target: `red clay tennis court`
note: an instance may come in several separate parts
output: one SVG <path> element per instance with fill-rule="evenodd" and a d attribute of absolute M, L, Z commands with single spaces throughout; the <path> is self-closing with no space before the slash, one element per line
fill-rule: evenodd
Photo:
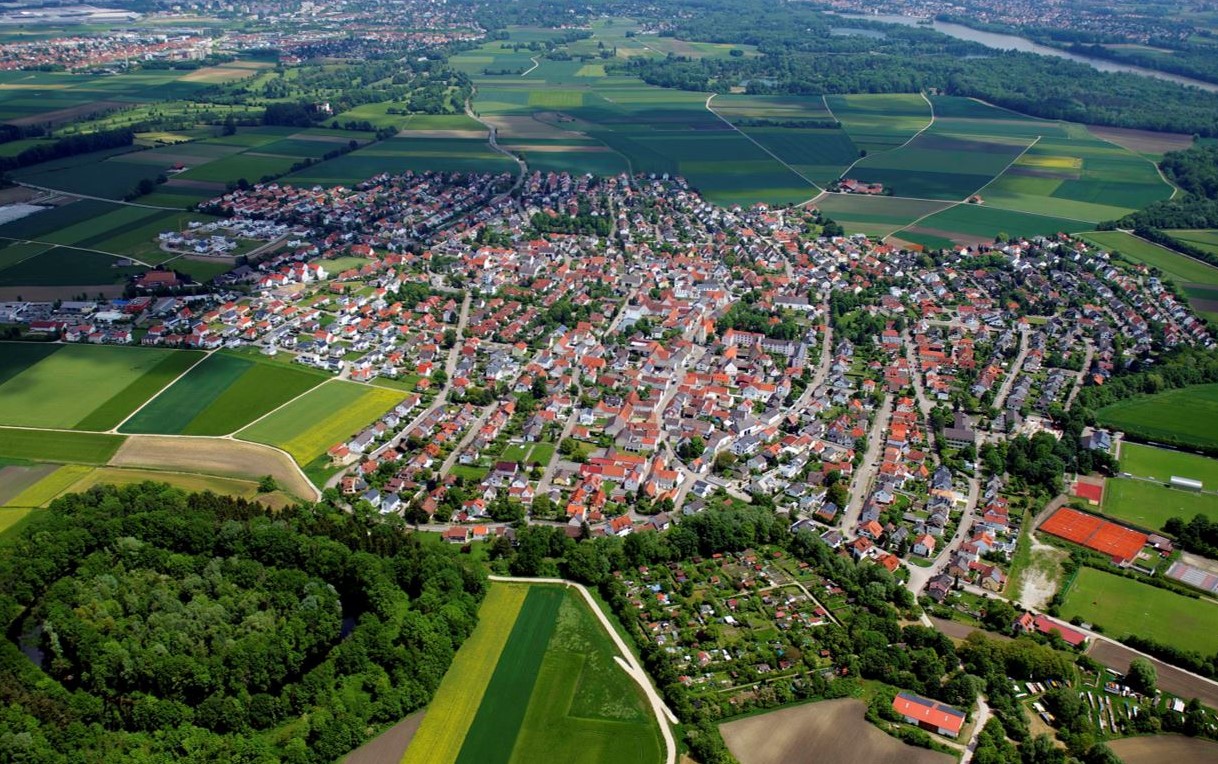
<path fill-rule="evenodd" d="M 1147 535 L 1083 512 L 1063 507 L 1056 512 L 1040 526 L 1040 530 L 1102 553 L 1121 563 L 1128 563 L 1134 559 L 1147 542 Z"/>

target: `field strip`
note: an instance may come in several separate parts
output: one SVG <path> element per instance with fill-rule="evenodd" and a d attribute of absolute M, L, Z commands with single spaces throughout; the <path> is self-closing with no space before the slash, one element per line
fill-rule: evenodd
<path fill-rule="evenodd" d="M 533 584 L 548 583 L 577 588 L 616 646 L 621 655 L 616 658 L 625 670 L 639 685 L 645 694 L 659 723 L 665 747 L 665 764 L 677 764 L 677 751 L 674 737 L 670 726 L 678 723 L 677 717 L 666 705 L 654 687 L 648 675 L 595 600 L 583 585 L 563 579 L 555 578 L 522 578 L 491 575 L 488 580 L 509 583 L 529 583 Z"/>
<path fill-rule="evenodd" d="M 232 437 L 238 432 L 254 425 L 311 392 L 332 381 L 339 381 L 334 379 L 327 379 L 318 384 L 313 386 L 294 397 L 246 424 L 241 426 L 229 433 L 226 437 Z M 377 385 L 368 384 L 368 386 L 375 386 L 384 389 L 391 389 L 402 392 L 396 388 L 384 387 Z"/>
<path fill-rule="evenodd" d="M 402 759 L 402 764 L 452 764 L 457 758 L 492 675 L 527 595 L 528 587 L 510 586 L 492 586 L 479 608 L 479 623 L 457 653 L 427 709 L 423 722 Z"/>
<path fill-rule="evenodd" d="M 1205 268 L 1218 270 L 1212 263 L 1206 262 L 1180 252 L 1164 245 L 1153 242 L 1138 235 L 1133 230 L 1123 229 L 1116 229 L 1133 237 L 1149 244 L 1160 247 L 1173 253 L 1189 259 L 1204 266 Z"/>
<path fill-rule="evenodd" d="M 969 198 L 980 195 L 983 190 L 999 179 L 1034 146 L 1043 138 L 1039 135 L 1029 144 L 1000 171 L 982 186 L 965 198 L 965 202 Z"/>
<path fill-rule="evenodd" d="M 95 467 L 83 465 L 63 465 L 11 499 L 5 506 L 12 508 L 37 508 L 49 503 L 69 489 L 83 478 L 94 471 Z"/>
<path fill-rule="evenodd" d="M 1141 154 L 1093 132 L 1091 134 L 1099 140 L 1126 151 L 1151 164 L 1155 169 L 1161 181 L 1170 187 L 1172 192 L 1168 200 L 1174 199 L 1181 190 L 1167 178 L 1158 163 Z"/>
<path fill-rule="evenodd" d="M 115 426 L 106 432 L 113 434 L 118 434 L 119 428 L 167 390 L 188 374 L 197 366 L 211 356 L 216 350 L 204 352 L 198 360 L 179 375 L 164 386 Z"/>
<path fill-rule="evenodd" d="M 920 91 L 919 94 L 927 103 L 931 113 L 930 121 L 926 125 L 916 132 L 904 143 L 896 147 L 873 154 L 869 152 L 866 156 L 861 156 L 843 171 L 839 178 L 845 178 L 848 173 L 860 162 L 869 157 L 893 152 L 904 148 L 928 129 L 933 126 L 936 120 L 933 104 L 926 96 L 925 93 Z M 892 197 L 895 198 L 912 198 L 910 197 Z M 927 201 L 944 201 L 942 200 L 924 200 Z"/>
<path fill-rule="evenodd" d="M 750 136 L 741 130 L 720 114 L 711 107 L 711 101 L 718 93 L 712 93 L 707 98 L 704 105 L 707 110 L 735 131 L 744 137 L 768 155 L 809 184 L 819 192 L 824 192 L 823 188 L 797 170 Z"/>
<path fill-rule="evenodd" d="M 65 244 L 61 244 L 37 240 L 0 236 L 1 239 L 18 243 L 24 243 L 44 245 L 49 248 L 37 254 L 40 255 L 45 254 L 56 248 L 74 249 L 80 251 L 88 252 L 105 255 L 117 259 L 125 259 L 147 268 L 153 268 L 154 266 L 130 256 L 118 254 L 101 250 Z"/>

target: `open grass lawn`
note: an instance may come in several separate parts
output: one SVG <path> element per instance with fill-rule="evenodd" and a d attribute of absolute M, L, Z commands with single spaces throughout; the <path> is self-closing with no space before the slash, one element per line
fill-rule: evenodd
<path fill-rule="evenodd" d="M 478 625 L 458 651 L 429 706 L 424 722 L 410 744 L 403 759 L 403 764 L 451 764 L 455 762 L 483 697 L 489 680 L 498 662 L 529 591 L 526 585 L 492 584 L 479 610 Z"/>
<path fill-rule="evenodd" d="M 1132 633 L 1183 649 L 1211 655 L 1218 649 L 1218 605 L 1210 601 L 1195 599 L 1099 570 L 1084 567 L 1079 570 L 1077 577 L 1067 594 L 1060 615 L 1067 620 L 1077 615 L 1087 622 L 1103 626 L 1108 634 L 1117 637 Z"/>
<path fill-rule="evenodd" d="M 203 354 L 197 351 L 184 350 L 172 352 L 148 371 L 124 388 L 78 423 L 74 428 L 85 430 L 108 430 L 116 426 L 147 400 L 199 361 Z"/>
<path fill-rule="evenodd" d="M 97 346 L 67 345 L 4 382 L 0 387 L 0 424 L 36 427 L 72 428 L 78 425 L 103 405 L 110 414 L 116 413 L 108 403 L 176 351 L 122 346 Z"/>
<path fill-rule="evenodd" d="M 18 508 L 36 508 L 44 506 L 63 493 L 76 483 L 85 475 L 93 471 L 93 467 L 82 465 L 65 465 L 59 467 L 7 502 L 6 506 Z"/>
<path fill-rule="evenodd" d="M 54 432 L 0 427 L 0 458 L 18 460 L 99 464 L 108 462 L 125 440 L 124 436 L 98 433 L 72 432 Z"/>
<path fill-rule="evenodd" d="M 1152 440 L 1171 441 L 1205 447 L 1218 446 L 1218 430 L 1213 426 L 1218 419 L 1218 384 L 1207 384 L 1176 389 L 1157 394 L 1129 399 L 1104 407 L 1096 412 L 1097 420 L 1102 424 Z"/>
<path fill-rule="evenodd" d="M 239 433 L 242 439 L 269 444 L 284 449 L 301 465 L 306 465 L 325 453 L 329 448 L 347 439 L 382 415 L 403 399 L 403 394 L 390 390 L 337 380 L 327 382 Z"/>
<path fill-rule="evenodd" d="M 1149 446 L 1126 441 L 1121 443 L 1120 454 L 1121 470 L 1140 477 L 1150 477 L 1165 483 L 1173 476 L 1185 477 L 1202 481 L 1207 490 L 1218 490 L 1218 459 L 1210 458 L 1196 454 Z"/>
<path fill-rule="evenodd" d="M 1087 234 L 1086 238 L 1099 246 L 1119 253 L 1130 260 L 1157 268 L 1168 278 L 1180 284 L 1190 283 L 1218 285 L 1218 268 L 1214 267 L 1150 242 L 1121 231 L 1101 231 Z"/>
<path fill-rule="evenodd" d="M 1103 508 L 1104 513 L 1112 517 L 1126 521 L 1150 531 L 1161 531 L 1169 518 L 1178 517 L 1188 520 L 1199 514 L 1205 515 L 1212 520 L 1218 520 L 1218 496 L 1170 488 L 1158 483 L 1129 479 L 1111 479 L 1106 481 Z"/>
<path fill-rule="evenodd" d="M 205 435 L 222 435 L 231 433 L 325 380 L 327 375 L 307 369 L 261 362 L 250 357 L 215 353 L 151 402 L 122 427 L 123 432 L 137 433 Z"/>

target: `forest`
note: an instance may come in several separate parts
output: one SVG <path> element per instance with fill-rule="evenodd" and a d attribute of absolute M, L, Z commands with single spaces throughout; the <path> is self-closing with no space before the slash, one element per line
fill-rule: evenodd
<path fill-rule="evenodd" d="M 1001 52 L 923 28 L 878 24 L 851 18 L 850 25 L 876 31 L 881 36 L 835 35 L 830 31 L 841 22 L 808 8 L 751 1 L 701 0 L 695 13 L 671 14 L 662 33 L 689 41 L 755 45 L 763 57 L 633 59 L 615 67 L 618 72 L 634 74 L 654 85 L 706 92 L 726 92 L 731 86 L 745 86 L 748 93 L 769 94 L 881 93 L 929 91 L 980 99 L 1033 116 L 1102 125 L 1199 134 L 1205 136 L 1218 135 L 1218 95 L 1136 75 L 1102 73 L 1087 65 L 1015 51 Z"/>
<path fill-rule="evenodd" d="M 477 608 L 486 587 L 484 570 L 448 546 L 424 543 L 375 517 L 350 514 L 324 504 L 294 506 L 273 514 L 257 503 L 209 494 L 188 494 L 161 483 L 122 487 L 102 486 L 57 500 L 0 549 L 0 608 L 9 638 L 0 645 L 0 730 L 20 730 L 21 734 L 0 734 L 0 760 L 61 762 L 87 760 L 328 762 L 335 760 L 384 727 L 428 703 L 456 650 L 475 626 Z"/>

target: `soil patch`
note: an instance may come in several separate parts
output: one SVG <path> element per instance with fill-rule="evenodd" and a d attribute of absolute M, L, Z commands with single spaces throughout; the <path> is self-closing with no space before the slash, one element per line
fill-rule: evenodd
<path fill-rule="evenodd" d="M 1157 671 L 1158 687 L 1164 691 L 1187 699 L 1196 698 L 1211 708 L 1218 707 L 1218 683 L 1211 682 L 1153 658 L 1148 658 Z M 1132 659 L 1140 655 L 1136 652 L 1122 645 L 1105 640 L 1092 640 L 1086 654 L 1103 664 L 1122 673 L 1126 672 Z"/>
<path fill-rule="evenodd" d="M 288 456 L 270 447 L 254 443 L 218 438 L 141 435 L 131 435 L 110 461 L 111 466 L 141 467 L 233 477 L 256 480 L 267 474 L 272 475 L 284 490 L 298 497 L 312 500 L 318 498 L 318 492 L 298 470 Z"/>
<path fill-rule="evenodd" d="M 908 229 L 910 232 L 947 239 L 956 243 L 971 247 L 992 243 L 993 239 L 992 237 L 964 234 L 958 232 L 919 226 Z"/>
<path fill-rule="evenodd" d="M 1039 541 L 1033 537 L 1031 544 L 1032 561 L 1023 572 L 1020 590 L 1020 605 L 1026 609 L 1044 611 L 1057 589 L 1057 579 L 1050 573 L 1053 567 L 1060 569 L 1060 562 L 1067 555 L 1062 550 Z"/>
<path fill-rule="evenodd" d="M 727 746 L 742 764 L 783 764 L 787 762 L 808 760 L 835 761 L 898 762 L 902 764 L 951 764 L 955 759 L 945 754 L 908 745 L 886 734 L 865 720 L 866 705 L 857 699 L 838 699 L 795 706 L 721 724 L 720 730 Z"/>
<path fill-rule="evenodd" d="M 38 464 L 29 466 L 10 465 L 0 468 L 0 506 L 4 505 L 46 476 L 58 469 L 58 465 L 52 464 Z"/>
<path fill-rule="evenodd" d="M 1137 153 L 1161 154 L 1165 152 L 1189 148 L 1193 142 L 1192 135 L 1169 133 L 1165 133 L 1123 128 L 1096 126 L 1087 126 L 1088 131 L 1100 138 L 1114 143 Z"/>
<path fill-rule="evenodd" d="M 1209 740 L 1172 735 L 1157 735 L 1159 736 L 1139 737 L 1108 741 L 1107 746 L 1126 764 L 1158 764 L 1169 761 L 1175 764 L 1200 764 L 1218 761 L 1218 743 Z"/>
<path fill-rule="evenodd" d="M 348 754 L 343 760 L 343 764 L 385 764 L 401 762 L 406 750 L 422 722 L 426 710 L 420 710 L 408 716 L 375 738 Z"/>

